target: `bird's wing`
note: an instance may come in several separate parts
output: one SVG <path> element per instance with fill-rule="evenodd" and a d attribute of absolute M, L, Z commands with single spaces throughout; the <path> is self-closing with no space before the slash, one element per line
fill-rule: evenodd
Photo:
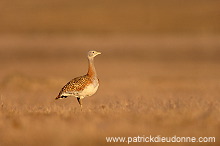
<path fill-rule="evenodd" d="M 58 96 L 60 97 L 60 96 L 77 95 L 78 92 L 83 90 L 88 84 L 92 82 L 90 78 L 86 75 L 82 76 L 81 76 L 73 79 L 66 84 L 61 90 Z"/>

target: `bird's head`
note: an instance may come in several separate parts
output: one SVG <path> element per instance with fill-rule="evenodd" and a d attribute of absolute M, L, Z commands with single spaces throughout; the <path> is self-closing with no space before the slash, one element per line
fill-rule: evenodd
<path fill-rule="evenodd" d="M 89 51 L 88 54 L 88 58 L 93 58 L 98 55 L 102 53 L 101 52 L 93 51 Z"/>

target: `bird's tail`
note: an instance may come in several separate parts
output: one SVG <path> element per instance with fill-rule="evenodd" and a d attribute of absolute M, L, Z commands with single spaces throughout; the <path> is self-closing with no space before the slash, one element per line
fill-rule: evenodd
<path fill-rule="evenodd" d="M 55 100 L 60 99 L 67 98 L 67 96 L 57 96 L 55 99 Z"/>

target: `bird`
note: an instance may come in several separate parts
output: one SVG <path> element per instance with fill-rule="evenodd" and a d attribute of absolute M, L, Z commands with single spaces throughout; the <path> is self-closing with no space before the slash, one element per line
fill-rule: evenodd
<path fill-rule="evenodd" d="M 97 73 L 94 64 L 94 57 L 100 54 L 101 54 L 101 52 L 95 51 L 89 51 L 87 56 L 88 60 L 88 70 L 87 74 L 75 78 L 71 80 L 64 86 L 63 87 L 56 98 L 54 99 L 57 99 L 55 100 L 69 97 L 76 97 L 82 111 L 82 99 L 86 97 L 91 96 L 96 93 L 97 90 L 99 86 L 99 80 L 97 77 Z"/>

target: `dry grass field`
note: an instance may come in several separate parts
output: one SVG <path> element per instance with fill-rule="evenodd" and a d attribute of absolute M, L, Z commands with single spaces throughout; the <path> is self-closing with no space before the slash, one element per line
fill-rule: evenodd
<path fill-rule="evenodd" d="M 219 17 L 220 9 L 219 10 L 220 1 L 216 0 L 192 0 L 188 1 L 178 0 L 135 0 L 137 1 L 129 0 L 107 0 L 109 1 L 97 0 L 50 0 L 39 1 L 33 0 L 0 0 L 0 33 L 24 33 L 62 33 L 69 34 L 74 33 L 78 34 L 85 33 L 105 33 L 137 33 L 148 34 L 161 33 L 165 34 L 170 33 L 181 33 L 185 34 L 202 33 L 209 33 L 220 34 L 220 21 Z"/>
<path fill-rule="evenodd" d="M 219 146 L 220 132 L 220 25 L 220 0 L 192 0 L 188 1 L 178 0 L 113 0 L 109 1 L 97 0 L 45 0 L 41 1 L 31 0 L 0 0 L 0 7 L 0 141 L 0 146 L 66 146 L 85 145 L 89 146 L 116 145 L 128 145 L 128 143 L 106 143 L 106 137 L 110 136 L 117 137 L 158 136 L 171 137 L 175 136 L 182 137 L 216 137 L 215 143 L 133 143 L 129 145 L 188 145 L 197 146 L 212 145 Z M 59 100 L 54 100 L 61 88 L 71 79 L 87 72 L 87 60 L 86 55 L 88 50 L 95 50 L 103 52 L 94 59 L 98 75 L 101 82 L 98 92 L 94 96 L 83 99 L 83 111 L 81 111 L 76 99 L 70 98 Z"/>
<path fill-rule="evenodd" d="M 63 145 L 120 145 L 124 143 L 106 143 L 105 136 L 146 136 L 151 135 L 155 136 L 159 135 L 164 136 L 189 136 L 198 137 L 202 136 L 211 137 L 216 137 L 216 143 L 187 143 L 187 145 L 219 145 L 220 129 L 220 102 L 219 98 L 220 82 L 220 60 L 219 56 L 220 38 L 215 36 L 205 37 L 193 36 L 195 37 L 184 37 L 128 36 L 69 36 L 8 36 L 0 37 L 1 48 L 7 48 L 1 54 L 1 69 L 0 76 L 1 98 L 0 105 L 0 146 L 34 145 L 52 145 L 56 146 Z M 84 100 L 84 109 L 82 113 L 76 99 L 70 98 L 55 101 L 54 99 L 63 85 L 72 78 L 87 72 L 87 64 L 86 53 L 90 48 L 100 50 L 103 54 L 98 56 L 95 61 L 96 66 L 101 83 L 99 90 L 95 95 Z M 152 143 L 149 145 L 160 145 L 157 143 Z M 177 145 L 186 145 L 184 142 Z"/>

